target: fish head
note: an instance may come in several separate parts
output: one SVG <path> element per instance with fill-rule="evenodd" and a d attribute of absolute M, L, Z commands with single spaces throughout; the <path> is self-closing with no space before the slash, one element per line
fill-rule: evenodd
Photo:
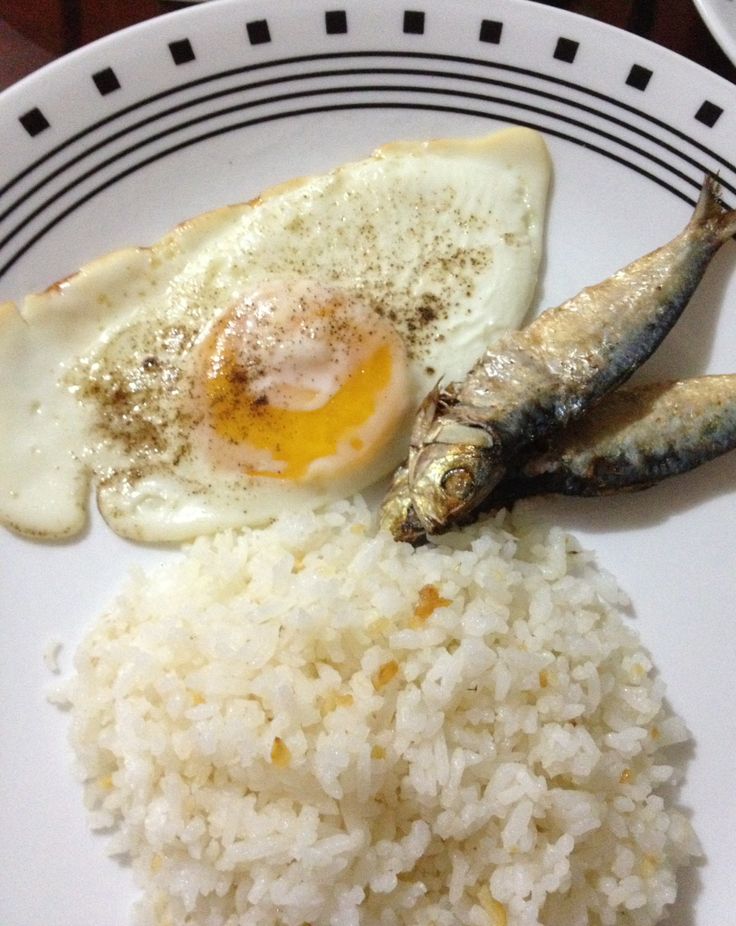
<path fill-rule="evenodd" d="M 410 463 L 409 480 L 411 502 L 414 513 L 428 534 L 438 534 L 473 520 L 480 505 L 503 476 L 504 471 L 490 436 L 480 428 L 465 426 L 462 434 L 453 432 L 451 441 L 433 441 L 417 449 Z"/>
<path fill-rule="evenodd" d="M 388 530 L 397 541 L 410 543 L 416 546 L 420 545 L 426 541 L 426 533 L 413 508 L 408 487 L 408 466 L 401 466 L 395 471 L 390 488 L 382 504 L 380 514 L 380 523 L 381 527 Z"/>

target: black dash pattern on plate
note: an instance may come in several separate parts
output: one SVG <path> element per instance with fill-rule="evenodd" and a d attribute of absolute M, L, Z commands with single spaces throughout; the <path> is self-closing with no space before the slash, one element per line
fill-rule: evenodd
<path fill-rule="evenodd" d="M 646 89 L 653 75 L 651 70 L 638 64 L 633 64 L 626 79 L 626 84 L 635 89 L 642 91 Z"/>
<path fill-rule="evenodd" d="M 481 23 L 479 41 L 491 44 L 500 44 L 503 27 L 503 23 L 499 21 L 484 19 Z"/>
<path fill-rule="evenodd" d="M 712 128 L 720 118 L 723 112 L 722 108 L 706 99 L 701 105 L 695 115 L 695 119 L 706 126 Z"/>
<path fill-rule="evenodd" d="M 271 36 L 267 20 L 263 19 L 247 22 L 246 27 L 249 41 L 251 45 L 256 45 L 271 43 Z"/>
<path fill-rule="evenodd" d="M 100 94 L 104 96 L 109 94 L 121 88 L 120 83 L 114 71 L 110 66 L 93 74 L 92 78 Z"/>
<path fill-rule="evenodd" d="M 425 26 L 425 13 L 421 11 L 409 10 L 405 10 L 403 18 L 403 32 L 407 34 L 413 34 L 420 35 L 424 34 Z"/>
<path fill-rule="evenodd" d="M 573 63 L 577 54 L 579 47 L 578 41 L 563 37 L 559 37 L 557 41 L 554 53 L 554 58 L 567 63 Z"/>
<path fill-rule="evenodd" d="M 39 108 L 35 107 L 19 117 L 19 120 L 28 134 L 33 138 L 50 127 L 50 124 Z"/>
<path fill-rule="evenodd" d="M 194 61 L 196 57 L 190 41 L 185 38 L 169 43 L 169 49 L 174 63 L 178 66 Z"/>
<path fill-rule="evenodd" d="M 344 10 L 333 10 L 325 12 L 325 28 L 328 35 L 346 34 L 348 32 L 347 15 Z"/>

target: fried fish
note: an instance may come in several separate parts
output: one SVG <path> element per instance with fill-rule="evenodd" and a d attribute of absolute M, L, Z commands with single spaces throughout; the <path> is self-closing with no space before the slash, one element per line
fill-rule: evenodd
<path fill-rule="evenodd" d="M 381 521 L 397 539 L 418 543 L 428 534 L 438 534 L 471 520 L 512 466 L 535 445 L 583 414 L 627 379 L 653 353 L 681 315 L 719 247 L 736 232 L 736 210 L 726 210 L 719 200 L 717 180 L 707 175 L 690 222 L 671 242 L 634 261 L 601 283 L 588 288 L 556 308 L 546 310 L 526 328 L 506 334 L 487 349 L 463 380 L 432 391 L 424 401 L 415 420 L 407 462 L 398 469 L 382 506 Z"/>

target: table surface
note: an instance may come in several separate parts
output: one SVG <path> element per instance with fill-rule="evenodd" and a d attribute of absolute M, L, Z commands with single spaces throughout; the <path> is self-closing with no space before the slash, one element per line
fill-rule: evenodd
<path fill-rule="evenodd" d="M 736 82 L 736 69 L 719 47 L 704 24 L 691 0 L 535 0 L 541 3 L 564 8 L 601 20 L 644 36 L 705 66 L 729 80 Z M 0 4 L 0 90 L 6 87 L 52 60 L 55 55 L 42 47 L 33 35 L 23 35 L 13 29 L 2 18 L 2 4 Z M 155 8 L 160 16 L 186 5 L 176 0 L 160 0 Z M 80 44 L 78 32 L 71 21 L 66 32 L 68 36 L 66 51 L 71 51 Z M 134 10 L 130 11 L 130 24 L 150 16 L 151 6 L 143 16 Z M 96 25 L 92 22 L 92 34 L 104 34 L 105 24 L 101 19 Z M 62 14 L 74 8 L 74 4 L 62 3 Z M 95 13 L 93 4 L 86 14 L 94 19 Z"/>

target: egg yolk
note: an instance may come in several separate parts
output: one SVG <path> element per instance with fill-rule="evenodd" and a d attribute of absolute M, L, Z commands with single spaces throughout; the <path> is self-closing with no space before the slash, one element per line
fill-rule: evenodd
<path fill-rule="evenodd" d="M 402 341 L 389 323 L 348 294 L 316 284 L 302 282 L 266 287 L 231 308 L 218 319 L 203 341 L 205 396 L 208 424 L 218 443 L 246 474 L 296 481 L 306 481 L 347 473 L 374 459 L 394 433 L 408 406 L 407 367 Z"/>

